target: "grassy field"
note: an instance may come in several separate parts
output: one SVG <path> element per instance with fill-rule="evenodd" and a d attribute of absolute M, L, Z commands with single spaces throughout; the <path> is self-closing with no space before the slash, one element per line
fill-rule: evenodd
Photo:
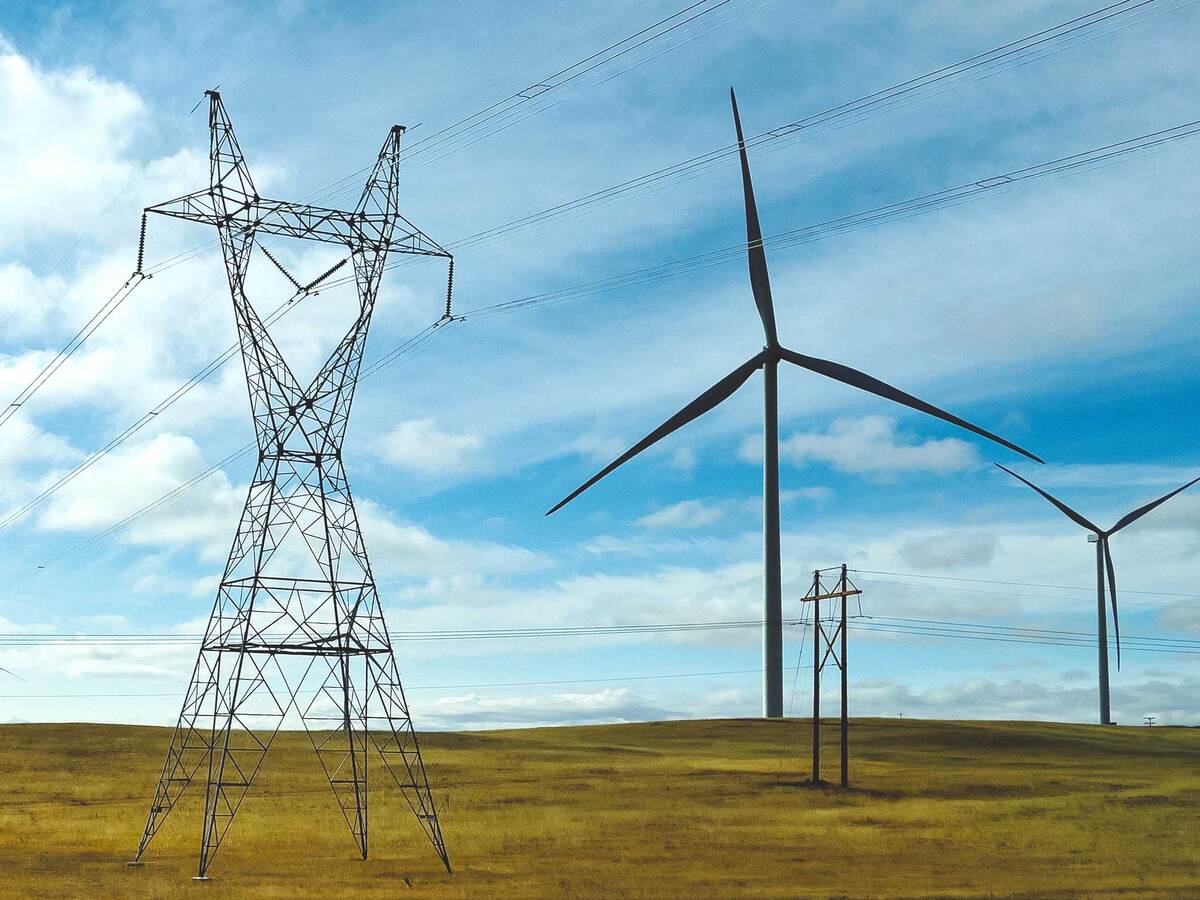
<path fill-rule="evenodd" d="M 456 873 L 447 875 L 392 791 L 372 794 L 372 859 L 360 861 L 304 735 L 282 734 L 210 871 L 212 882 L 193 883 L 200 815 L 196 796 L 177 807 L 140 869 L 123 866 L 136 844 L 168 737 L 165 729 L 80 725 L 0 725 L 0 897 L 336 896 L 505 897 L 1085 896 L 1200 897 L 1200 729 L 1114 728 L 1039 724 L 864 720 L 852 724 L 852 791 L 804 787 L 807 721 L 729 720 L 429 735 L 425 747 Z M 824 758 L 836 765 L 835 744 L 829 743 Z"/>

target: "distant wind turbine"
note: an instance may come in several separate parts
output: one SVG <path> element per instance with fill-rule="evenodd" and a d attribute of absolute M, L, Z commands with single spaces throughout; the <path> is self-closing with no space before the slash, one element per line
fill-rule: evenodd
<path fill-rule="evenodd" d="M 1074 510 L 1044 490 L 1005 466 L 995 463 L 998 467 L 1031 488 L 1079 525 L 1090 531 L 1089 541 L 1097 544 L 1096 552 L 1098 637 L 1100 724 L 1111 724 L 1106 613 L 1105 604 L 1105 575 L 1108 581 L 1116 646 L 1117 667 L 1120 668 L 1120 641 L 1115 570 L 1109 545 L 1111 536 L 1142 517 L 1163 503 L 1200 481 L 1199 477 L 1161 497 L 1134 510 L 1121 518 L 1109 530 L 1103 530 Z"/>
<path fill-rule="evenodd" d="M 783 716 L 782 600 L 780 544 L 777 371 L 781 360 L 944 420 L 996 442 L 1038 462 L 1042 460 L 1013 443 L 881 381 L 847 366 L 797 353 L 779 344 L 765 254 L 742 128 L 735 95 L 731 87 L 730 96 L 740 155 L 745 207 L 749 276 L 754 298 L 767 340 L 763 350 L 743 363 L 547 511 L 549 516 L 622 464 L 671 433 L 710 410 L 732 395 L 756 370 L 764 370 L 764 646 L 764 716 L 773 717 Z"/>

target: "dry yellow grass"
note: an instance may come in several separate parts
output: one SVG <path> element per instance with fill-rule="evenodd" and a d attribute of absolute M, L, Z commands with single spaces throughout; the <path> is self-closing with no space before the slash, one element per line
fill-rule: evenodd
<path fill-rule="evenodd" d="M 456 873 L 448 876 L 391 790 L 372 793 L 372 859 L 360 861 L 304 736 L 281 734 L 204 884 L 192 883 L 199 830 L 197 793 L 176 809 L 139 870 L 123 866 L 137 841 L 168 737 L 164 729 L 78 725 L 0 726 L 0 895 L 7 897 L 341 897 L 735 897 L 1200 896 L 1200 729 L 1124 728 L 1035 724 L 864 720 L 853 723 L 853 791 L 815 790 L 800 786 L 807 763 L 807 722 L 730 720 L 431 735 L 424 741 Z M 825 758 L 837 763 L 832 742 Z"/>

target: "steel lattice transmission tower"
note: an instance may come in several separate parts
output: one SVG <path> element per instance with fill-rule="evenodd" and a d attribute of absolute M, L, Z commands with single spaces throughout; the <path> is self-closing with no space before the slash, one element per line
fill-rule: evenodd
<path fill-rule="evenodd" d="M 205 875 L 284 718 L 291 712 L 303 723 L 363 859 L 368 856 L 368 755 L 372 745 L 449 871 L 448 856 L 345 473 L 341 449 L 380 279 L 390 253 L 450 258 L 450 254 L 400 215 L 397 196 L 402 126 L 392 127 L 353 212 L 265 199 L 256 191 L 219 93 L 210 90 L 210 187 L 152 207 L 148 211 L 217 227 L 231 292 L 258 445 L 257 467 L 134 862 L 138 862 L 191 781 L 207 782 L 197 878 Z M 359 301 L 355 320 L 307 389 L 300 386 L 244 291 L 254 244 L 265 234 L 344 245 L 350 255 Z"/>

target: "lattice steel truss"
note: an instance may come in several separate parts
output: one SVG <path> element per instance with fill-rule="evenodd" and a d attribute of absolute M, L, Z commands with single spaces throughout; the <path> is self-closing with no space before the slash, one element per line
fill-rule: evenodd
<path fill-rule="evenodd" d="M 291 712 L 303 723 L 363 859 L 368 855 L 368 754 L 372 745 L 449 871 L 449 860 L 344 469 L 341 449 L 381 275 L 391 252 L 450 258 L 450 254 L 399 214 L 398 181 L 402 126 L 392 127 L 353 212 L 265 199 L 258 195 L 219 93 L 210 91 L 210 187 L 151 208 L 147 211 L 216 226 L 230 286 L 258 445 L 258 464 L 134 862 L 138 861 L 189 783 L 207 781 L 198 877 L 203 879 L 284 718 Z M 252 251 L 263 234 L 340 244 L 348 250 L 359 299 L 357 317 L 308 388 L 300 385 L 246 295 L 245 282 Z"/>

